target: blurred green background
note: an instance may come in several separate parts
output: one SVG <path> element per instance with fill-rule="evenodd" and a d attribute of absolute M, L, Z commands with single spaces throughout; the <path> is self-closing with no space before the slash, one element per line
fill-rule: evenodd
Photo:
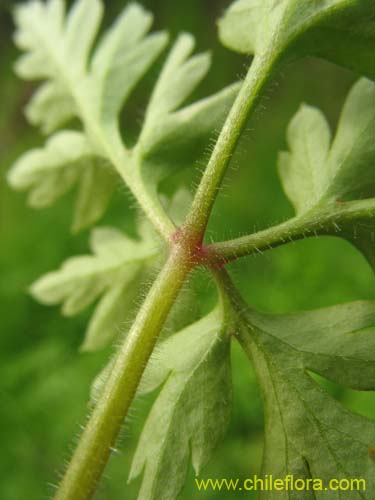
<path fill-rule="evenodd" d="M 78 352 L 90 311 L 73 319 L 63 319 L 56 308 L 44 308 L 27 296 L 27 286 L 40 275 L 58 266 L 66 257 L 87 251 L 88 231 L 72 236 L 70 232 L 73 196 L 67 196 L 49 210 L 35 211 L 28 208 L 24 194 L 11 192 L 5 181 L 6 172 L 14 160 L 24 151 L 43 142 L 42 136 L 26 124 L 22 110 L 33 89 L 33 85 L 17 80 L 11 68 L 17 54 L 11 42 L 12 26 L 10 11 L 15 3 L 2 1 L 0 5 L 0 242 L 0 344 L 0 385 L 1 395 L 0 418 L 1 447 L 0 458 L 0 500 L 48 499 L 64 462 L 68 459 L 86 413 L 90 382 L 105 363 L 111 350 L 94 354 Z M 345 96 L 356 76 L 342 69 L 318 60 L 307 60 L 286 68 L 275 80 L 241 140 L 209 227 L 209 238 L 228 238 L 283 221 L 293 213 L 283 194 L 276 173 L 276 157 L 278 150 L 285 147 L 285 128 L 302 101 L 320 107 L 327 115 L 334 129 Z M 249 302 L 263 311 L 280 312 L 305 309 L 358 299 L 375 299 L 374 281 L 368 264 L 349 244 L 334 238 L 305 240 L 231 265 L 231 274 Z M 202 477 L 245 478 L 259 471 L 262 452 L 262 407 L 253 372 L 236 344 L 233 350 L 234 405 L 232 423 L 225 440 Z M 196 36 L 199 50 L 213 49 L 213 69 L 195 96 L 202 97 L 242 76 L 249 61 L 222 48 L 217 40 L 215 21 L 229 2 L 222 0 L 143 0 L 143 4 L 155 13 L 156 28 L 168 28 L 174 37 L 180 31 L 190 31 Z M 97 498 L 101 500 L 135 499 L 139 483 L 126 484 L 131 457 L 150 401 L 149 397 L 136 402 L 124 430 L 119 448 L 121 453 L 112 459 Z M 134 208 L 129 207 L 129 198 L 120 185 L 115 198 L 101 223 L 110 224 L 131 232 Z M 329 391 L 354 411 L 375 418 L 375 400 L 372 393 L 364 394 L 346 390 L 323 381 Z M 157 73 L 156 67 L 146 79 L 127 108 L 127 123 L 133 124 L 129 133 L 135 134 L 139 126 L 147 97 Z M 241 494 L 197 492 L 194 485 L 194 474 L 190 469 L 188 483 L 180 498 L 227 498 Z M 196 185 L 201 165 L 172 179 L 163 187 L 167 193 L 182 181 L 191 187 Z M 125 1 L 106 1 L 106 23 L 113 19 Z M 210 289 L 202 285 L 203 301 L 211 301 Z"/>

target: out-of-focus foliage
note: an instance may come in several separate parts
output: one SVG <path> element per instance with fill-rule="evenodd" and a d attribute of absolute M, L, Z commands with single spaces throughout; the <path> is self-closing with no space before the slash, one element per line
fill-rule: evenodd
<path fill-rule="evenodd" d="M 160 181 L 181 166 L 190 165 L 199 159 L 214 131 L 222 122 L 239 88 L 238 84 L 231 85 L 211 96 L 180 108 L 206 76 L 210 66 L 210 54 L 191 55 L 195 44 L 194 36 L 185 33 L 178 36 L 156 82 L 147 107 L 143 124 L 138 138 L 132 148 L 125 144 L 122 135 L 129 125 L 126 113 L 120 128 L 119 116 L 128 100 L 167 45 L 169 35 L 165 30 L 148 34 L 154 16 L 135 2 L 127 4 L 113 25 L 96 42 L 105 5 L 99 0 L 77 0 L 67 10 L 65 0 L 51 0 L 47 2 L 27 2 L 14 10 L 14 17 L 17 29 L 14 37 L 16 45 L 22 52 L 15 65 L 16 72 L 22 79 L 42 82 L 28 103 L 26 113 L 29 122 L 40 127 L 47 135 L 64 126 L 70 126 L 73 118 L 79 119 L 82 133 L 66 130 L 55 133 L 47 142 L 43 148 L 26 152 L 11 169 L 8 182 L 16 189 L 31 190 L 29 201 L 32 206 L 39 207 L 50 205 L 79 181 L 80 188 L 75 210 L 73 229 L 78 230 L 90 225 L 103 215 L 114 190 L 113 174 L 117 172 L 147 214 L 161 212 L 157 189 Z"/>
<path fill-rule="evenodd" d="M 194 37 L 186 33 L 179 35 L 163 65 L 147 104 L 144 120 L 137 140 L 131 148 L 124 144 L 119 117 L 128 99 L 167 44 L 168 36 L 166 32 L 147 34 L 153 19 L 152 14 L 136 3 L 129 3 L 109 29 L 100 38 L 98 32 L 105 5 L 99 0 L 76 0 L 69 9 L 63 0 L 27 2 L 14 10 L 16 46 L 23 51 L 15 65 L 17 74 L 26 80 L 39 81 L 39 86 L 27 105 L 26 117 L 48 134 L 75 118 L 80 122 L 81 131 L 61 130 L 50 137 L 43 148 L 34 149 L 23 154 L 10 170 L 8 180 L 15 189 L 30 190 L 29 201 L 33 207 L 49 206 L 80 180 L 80 188 L 76 205 L 73 228 L 78 229 L 89 226 L 105 213 L 114 191 L 114 174 L 118 174 L 152 222 L 165 223 L 158 186 L 162 179 L 173 174 L 178 166 L 190 166 L 201 156 L 216 128 L 220 126 L 241 84 L 235 83 L 212 95 L 181 108 L 207 74 L 212 60 L 208 52 L 192 56 L 195 43 Z M 163 253 L 161 242 L 142 231 L 140 243 L 123 236 L 118 230 L 98 228 L 93 231 L 90 244 L 94 256 L 71 257 L 60 269 L 39 279 L 31 288 L 32 296 L 46 305 L 63 304 L 62 313 L 68 317 L 80 312 L 104 294 L 89 324 L 83 347 L 89 350 L 104 347 L 117 336 L 118 331 L 130 318 L 145 281 L 149 276 L 150 260 Z M 180 211 L 175 194 L 168 208 L 172 219 L 176 219 Z"/>
<path fill-rule="evenodd" d="M 103 4 L 98 0 L 79 0 L 65 13 L 66 3 L 61 0 L 53 0 L 49 2 L 26 2 L 14 9 L 14 17 L 17 28 L 14 39 L 17 46 L 22 52 L 15 65 L 16 72 L 23 79 L 42 82 L 27 105 L 26 115 L 31 123 L 40 126 L 45 133 L 50 133 L 70 122 L 73 117 L 81 121 L 83 130 L 80 135 L 71 131 L 66 131 L 55 134 L 40 151 L 26 152 L 12 169 L 9 178 L 12 187 L 20 189 L 33 189 L 30 200 L 34 206 L 44 206 L 50 204 L 83 177 L 79 199 L 76 205 L 74 228 L 79 229 L 95 222 L 103 213 L 113 190 L 112 183 L 104 180 L 111 172 L 104 164 L 119 156 L 123 165 L 129 163 L 118 129 L 118 116 L 125 101 L 166 45 L 168 38 L 166 32 L 147 34 L 153 17 L 136 4 L 127 6 L 114 26 L 106 32 L 91 56 L 103 13 Z M 105 192 L 105 196 L 96 196 L 97 183 Z M 62 152 L 77 149 L 72 157 L 66 153 L 62 158 Z M 47 200 L 44 192 L 50 193 Z"/>
<path fill-rule="evenodd" d="M 25 153 L 17 160 L 9 174 L 8 179 L 11 185 L 17 190 L 30 190 L 28 199 L 30 206 L 34 208 L 42 208 L 53 204 L 57 199 L 68 191 L 78 182 L 80 186 L 77 199 L 74 217 L 73 229 L 77 230 L 91 224 L 103 215 L 107 207 L 116 185 L 114 176 L 105 160 L 97 155 L 83 134 L 75 131 L 62 131 L 54 135 L 48 140 L 43 148 L 34 149 Z"/>
<path fill-rule="evenodd" d="M 33 89 L 15 78 L 11 66 L 16 54 L 10 40 L 12 29 L 9 13 L 0 9 L 0 69 L 2 77 L 0 83 L 0 169 L 0 266 L 1 396 L 0 423 L 2 442 L 0 461 L 1 499 L 8 500 L 23 498 L 46 498 L 63 456 L 68 457 L 70 451 L 66 441 L 79 431 L 79 425 L 86 414 L 90 383 L 109 356 L 108 350 L 98 353 L 77 353 L 87 322 L 87 313 L 63 322 L 55 311 L 36 304 L 26 292 L 28 287 L 41 273 L 57 267 L 71 255 L 88 253 L 87 232 L 72 239 L 69 233 L 70 204 L 59 201 L 50 211 L 34 212 L 26 207 L 23 198 L 12 193 L 4 182 L 5 173 L 20 153 L 31 147 L 41 147 L 43 139 L 27 126 L 20 110 Z M 311 60 L 288 67 L 260 107 L 256 117 L 251 121 L 234 160 L 234 165 L 215 209 L 209 229 L 214 238 L 230 237 L 283 220 L 291 215 L 291 208 L 281 189 L 275 166 L 277 151 L 285 148 L 285 128 L 303 101 L 322 110 L 334 129 L 345 98 L 356 77 L 350 73 L 324 62 Z M 359 299 L 374 299 L 373 279 L 365 259 L 345 241 L 333 238 L 307 240 L 232 264 L 231 272 L 248 301 L 261 310 L 272 312 L 286 312 Z M 216 456 L 203 471 L 202 477 L 246 477 L 260 470 L 263 431 L 261 404 L 254 377 L 242 352 L 235 345 L 232 357 L 234 411 L 228 433 Z M 157 30 L 168 25 L 175 36 L 181 29 L 196 33 L 199 49 L 214 49 L 213 68 L 196 97 L 202 97 L 229 83 L 242 73 L 245 60 L 221 48 L 216 38 L 215 22 L 228 2 L 217 0 L 191 0 L 188 4 L 171 0 L 148 0 L 141 3 L 155 13 Z M 153 398 L 145 395 L 135 406 L 125 432 L 126 442 L 120 445 L 120 453 L 111 460 L 104 490 L 97 493 L 97 500 L 117 500 L 125 497 L 135 499 L 140 483 L 125 485 L 137 437 Z M 322 384 L 348 407 L 358 413 L 375 417 L 373 394 L 345 390 L 324 380 Z M 117 226 L 136 238 L 132 209 L 127 207 L 127 193 L 115 192 L 113 204 L 101 224 Z M 131 139 L 137 136 L 145 96 L 151 89 L 157 73 L 157 67 L 146 79 L 127 108 L 128 135 Z M 182 181 L 194 184 L 199 173 L 199 163 L 196 169 L 179 173 L 161 188 L 169 196 Z M 206 312 L 212 305 L 212 293 L 203 272 L 192 278 L 192 283 L 203 295 L 201 306 Z M 190 469 L 188 483 L 181 497 L 186 500 L 197 494 L 194 482 L 194 473 Z M 109 21 L 123 6 L 123 1 L 109 1 L 106 13 Z M 228 493 L 205 493 L 208 500 L 227 499 Z"/>
<path fill-rule="evenodd" d="M 66 316 L 74 316 L 96 301 L 100 295 L 102 299 L 97 306 L 89 324 L 82 347 L 86 350 L 94 350 L 107 345 L 117 336 L 118 325 L 124 325 L 129 318 L 129 313 L 133 311 L 133 302 L 138 296 L 150 263 L 158 256 L 159 250 L 158 245 L 155 241 L 155 236 L 148 228 L 142 232 L 140 240 L 133 240 L 114 228 L 106 227 L 98 227 L 92 230 L 90 245 L 93 255 L 88 255 L 73 257 L 67 260 L 58 271 L 51 272 L 36 281 L 30 288 L 32 296 L 45 305 L 54 305 L 62 303 L 62 313 Z"/>

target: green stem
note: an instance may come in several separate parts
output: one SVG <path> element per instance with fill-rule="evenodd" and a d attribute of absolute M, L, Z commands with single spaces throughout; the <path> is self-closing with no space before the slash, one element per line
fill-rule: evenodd
<path fill-rule="evenodd" d="M 282 245 L 308 237 L 320 235 L 340 235 L 340 228 L 346 224 L 354 223 L 358 220 L 363 220 L 367 217 L 373 217 L 375 214 L 375 204 L 368 200 L 361 200 L 334 205 L 330 204 L 322 208 L 318 207 L 301 216 L 290 219 L 285 222 L 259 232 L 230 240 L 215 243 L 205 246 L 205 251 L 208 260 L 212 263 L 224 264 L 244 256 L 262 252 Z"/>
<path fill-rule="evenodd" d="M 226 241 L 215 243 L 207 246 L 206 251 L 211 257 L 213 261 L 226 263 L 237 259 L 241 257 L 257 253 L 261 253 L 269 249 L 303 238 L 312 234 L 319 228 L 319 224 L 305 218 L 296 217 L 280 224 L 252 234 Z"/>
<path fill-rule="evenodd" d="M 230 303 L 231 306 L 236 315 L 241 316 L 244 311 L 248 310 L 249 307 L 240 294 L 238 290 L 231 279 L 226 269 L 224 268 L 219 269 L 214 267 L 210 269 L 220 292 L 221 296 L 226 298 L 227 303 Z"/>
<path fill-rule="evenodd" d="M 148 191 L 141 176 L 139 165 L 138 151 L 134 150 L 130 152 L 131 157 L 130 162 L 129 169 L 123 168 L 127 163 L 125 158 L 123 162 L 119 161 L 117 169 L 139 205 L 148 219 L 153 225 L 159 236 L 166 241 L 169 242 L 172 235 L 175 232 L 176 228 L 172 220 L 159 200 L 156 190 L 152 193 Z M 115 165 L 115 159 L 113 159 Z M 122 164 L 122 170 L 120 167 Z"/>
<path fill-rule="evenodd" d="M 222 129 L 206 169 L 197 190 L 190 213 L 185 224 L 191 234 L 202 240 L 211 211 L 219 189 L 233 153 L 250 114 L 256 107 L 266 85 L 273 75 L 276 68 L 276 60 L 255 57 L 251 65 L 238 95 L 230 111 Z"/>
<path fill-rule="evenodd" d="M 212 269 L 212 273 L 222 296 L 226 297 L 226 301 L 232 309 L 232 316 L 238 318 L 236 322 L 237 326 L 235 337 L 241 345 L 248 357 L 250 361 L 254 363 L 254 349 L 255 343 L 253 338 L 249 335 L 249 331 L 254 330 L 254 328 L 249 317 L 251 310 L 241 295 L 225 268 L 220 269 L 216 269 Z"/>
<path fill-rule="evenodd" d="M 56 494 L 55 500 L 86 500 L 92 498 L 101 475 L 108 460 L 124 419 L 133 400 L 137 388 L 144 370 L 166 318 L 191 268 L 190 256 L 178 245 L 170 256 L 167 262 L 149 292 L 123 345 L 117 355 L 114 366 L 100 398 L 93 411 Z"/>
<path fill-rule="evenodd" d="M 87 500 L 92 497 L 134 396 L 142 375 L 167 316 L 190 270 L 196 265 L 203 262 L 200 245 L 211 210 L 230 158 L 242 131 L 249 113 L 253 110 L 272 72 L 274 64 L 256 58 L 229 115 L 197 192 L 191 211 L 183 230 L 178 232 L 171 240 L 172 248 L 168 261 L 156 280 L 139 312 L 130 332 L 118 354 L 112 371 L 99 400 L 94 409 L 56 494 L 55 500 Z M 170 237 L 171 226 L 165 219 L 156 225 L 164 236 Z M 143 202 L 143 207 L 150 218 L 155 222 L 155 212 L 149 207 L 145 207 Z M 121 163 L 116 159 L 115 164 Z"/>

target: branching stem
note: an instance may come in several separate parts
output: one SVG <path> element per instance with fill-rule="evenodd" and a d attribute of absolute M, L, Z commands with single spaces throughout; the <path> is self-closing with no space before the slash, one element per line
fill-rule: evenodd
<path fill-rule="evenodd" d="M 86 500 L 92 497 L 133 399 L 145 368 L 168 314 L 189 272 L 194 266 L 205 263 L 202 242 L 207 222 L 230 158 L 236 146 L 249 114 L 253 110 L 273 72 L 274 63 L 255 58 L 241 90 L 228 116 L 198 190 L 190 213 L 185 224 L 169 238 L 171 249 L 170 255 L 141 308 L 130 331 L 117 355 L 114 367 L 83 433 L 54 500 Z M 159 225 L 165 238 L 170 229 L 163 220 Z M 146 208 L 142 197 L 141 204 L 149 217 L 154 213 Z"/>
<path fill-rule="evenodd" d="M 206 246 L 205 250 L 207 257 L 211 264 L 215 264 L 223 265 L 229 262 L 245 256 L 261 252 L 308 237 L 320 235 L 331 235 L 340 230 L 341 226 L 348 223 L 352 223 L 357 219 L 362 220 L 367 217 L 373 217 L 375 214 L 375 206 L 366 200 L 362 200 L 318 207 L 308 212 L 302 216 L 298 216 L 288 220 L 280 224 L 258 232 L 230 240 L 211 244 Z"/>
<path fill-rule="evenodd" d="M 238 95 L 229 113 L 204 173 L 195 196 L 191 211 L 186 220 L 186 228 L 198 239 L 202 240 L 212 208 L 231 158 L 249 116 L 258 103 L 267 84 L 276 70 L 277 60 L 271 58 L 267 59 L 255 56 Z"/>

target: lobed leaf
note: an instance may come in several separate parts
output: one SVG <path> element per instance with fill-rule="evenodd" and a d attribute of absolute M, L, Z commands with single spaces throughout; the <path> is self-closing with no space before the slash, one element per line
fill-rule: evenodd
<path fill-rule="evenodd" d="M 148 105 L 143 126 L 137 144 L 130 150 L 125 146 L 119 126 L 119 116 L 130 94 L 165 47 L 168 39 L 166 32 L 148 33 L 152 23 L 152 15 L 136 3 L 128 4 L 116 21 L 95 44 L 104 7 L 99 0 L 77 0 L 66 14 L 63 0 L 34 1 L 15 9 L 16 45 L 26 53 L 20 57 L 15 69 L 24 78 L 45 80 L 27 106 L 26 114 L 31 123 L 40 126 L 45 133 L 53 132 L 74 117 L 81 121 L 84 135 L 92 150 L 121 176 L 147 213 L 164 214 L 157 194 L 159 181 L 179 168 L 194 165 L 202 156 L 214 131 L 219 127 L 240 86 L 233 85 L 210 97 L 178 110 L 207 73 L 210 65 L 209 54 L 190 56 L 194 47 L 194 38 L 184 33 L 177 40 L 165 64 Z M 93 222 L 102 214 L 111 194 L 110 181 L 101 170 L 96 168 L 83 175 L 74 226 L 75 230 Z M 49 171 L 45 179 L 52 201 L 61 194 Z M 92 195 L 94 186 L 98 187 L 98 197 Z M 126 113 L 122 122 L 126 124 Z"/>
<path fill-rule="evenodd" d="M 303 0 L 235 0 L 219 22 L 219 32 L 222 43 L 232 49 L 244 53 L 256 54 L 260 57 L 268 55 L 276 59 L 294 59 L 302 56 L 311 55 L 321 57 L 347 67 L 368 77 L 375 77 L 375 62 L 373 56 L 375 48 L 375 3 L 371 0 L 323 0 L 319 1 Z"/>
<path fill-rule="evenodd" d="M 152 15 L 137 4 L 130 4 L 114 24 L 112 28 L 106 33 L 93 56 L 91 70 L 97 101 L 99 105 L 97 111 L 100 120 L 109 125 L 109 130 L 115 125 L 119 112 L 132 91 L 165 47 L 168 40 L 168 35 L 164 32 L 147 35 L 153 20 Z"/>
<path fill-rule="evenodd" d="M 121 108 L 132 90 L 164 47 L 167 40 L 166 33 L 147 34 L 152 22 L 152 16 L 136 3 L 126 7 L 116 23 L 105 33 L 91 57 L 94 40 L 97 34 L 102 16 L 103 6 L 99 0 L 77 0 L 66 15 L 63 0 L 51 0 L 47 2 L 35 1 L 15 8 L 15 20 L 17 27 L 15 41 L 19 48 L 26 52 L 16 64 L 17 73 L 25 79 L 46 79 L 27 106 L 26 115 L 32 124 L 41 126 L 44 132 L 51 133 L 75 116 L 82 121 L 84 130 L 80 135 L 84 147 L 79 144 L 77 132 L 61 132 L 52 137 L 45 147 L 45 152 L 40 151 L 27 154 L 13 168 L 9 177 L 11 184 L 17 188 L 32 189 L 30 200 L 34 206 L 45 206 L 50 204 L 80 179 L 80 185 L 73 226 L 77 230 L 94 222 L 104 213 L 114 189 L 114 180 L 109 170 L 116 147 L 123 151 L 124 147 L 119 136 L 117 121 Z M 30 170 L 34 170 L 32 183 Z M 108 143 L 112 145 L 108 154 Z M 90 166 L 87 158 L 89 150 Z M 41 165 L 36 165 L 39 157 Z"/>
<path fill-rule="evenodd" d="M 211 139 L 223 122 L 228 111 L 240 87 L 240 83 L 231 85 L 211 96 L 179 109 L 186 100 L 205 76 L 210 66 L 210 58 L 208 54 L 200 54 L 190 57 L 195 44 L 193 36 L 186 34 L 181 34 L 177 39 L 164 65 L 148 104 L 143 125 L 138 139 L 132 152 L 131 167 L 136 173 L 137 180 L 143 185 L 149 199 L 156 205 L 160 203 L 158 188 L 159 182 L 179 169 L 196 165 L 203 156 Z"/>
<path fill-rule="evenodd" d="M 92 230 L 90 246 L 93 254 L 70 258 L 63 265 L 60 270 L 49 273 L 38 280 L 30 288 L 32 296 L 42 303 L 48 305 L 62 304 L 62 313 L 68 317 L 77 314 L 103 295 L 88 326 L 83 347 L 86 351 L 100 348 L 108 344 L 118 334 L 117 330 L 126 320 L 134 308 L 134 303 L 144 278 L 148 262 L 154 258 L 159 251 L 157 244 L 153 236 L 149 234 L 139 241 L 131 239 L 115 229 L 102 227 Z"/>
<path fill-rule="evenodd" d="M 16 71 L 23 79 L 47 79 L 50 83 L 44 87 L 44 96 L 42 100 L 45 106 L 40 106 L 40 93 L 37 94 L 36 111 L 31 100 L 29 107 L 29 113 L 34 116 L 34 120 L 44 126 L 47 130 L 51 130 L 48 116 L 49 108 L 46 104 L 46 92 L 48 96 L 47 100 L 53 107 L 55 94 L 58 102 L 61 98 L 72 99 L 73 105 L 70 113 L 78 117 L 80 105 L 76 96 L 71 87 L 76 86 L 78 81 L 85 78 L 88 58 L 102 18 L 103 8 L 100 0 L 78 0 L 65 16 L 65 2 L 61 0 L 51 0 L 47 2 L 35 1 L 19 6 L 15 9 L 14 16 L 17 29 L 15 36 L 16 45 L 26 53 L 20 57 L 16 64 Z M 55 107 L 55 126 L 61 125 L 65 120 L 64 109 L 62 117 L 57 116 Z"/>
<path fill-rule="evenodd" d="M 346 386 L 361 390 L 375 390 L 374 336 L 375 332 L 375 302 L 358 302 L 305 313 L 282 316 L 264 316 L 250 313 L 248 318 L 251 325 L 252 350 L 265 401 L 266 429 L 265 447 L 262 474 L 271 474 L 275 477 L 285 477 L 289 474 L 306 479 L 322 478 L 325 487 L 331 479 L 363 478 L 366 482 L 366 491 L 345 491 L 345 498 L 369 499 L 374 488 L 373 461 L 368 450 L 375 445 L 375 423 L 359 415 L 353 414 L 332 398 L 311 378 L 308 371 L 313 371 Z M 320 497 L 319 491 L 300 491 L 268 492 L 259 497 L 269 500 L 275 498 L 300 500 Z M 342 498 L 339 492 L 332 492 L 332 498 Z"/>
<path fill-rule="evenodd" d="M 64 2 L 60 0 L 50 0 L 45 3 L 35 0 L 34 2 L 18 7 L 15 11 L 15 20 L 18 29 L 15 38 L 16 44 L 27 53 L 20 58 L 16 66 L 19 75 L 28 79 L 45 79 L 49 80 L 34 97 L 28 107 L 28 115 L 35 124 L 40 124 L 48 133 L 74 115 L 84 121 L 87 129 L 89 122 L 95 118 L 105 125 L 113 127 L 116 122 L 121 108 L 131 91 L 164 47 L 167 40 L 166 33 L 147 34 L 152 22 L 152 16 L 137 4 L 129 4 L 115 23 L 105 34 L 91 57 L 94 40 L 98 32 L 104 5 L 98 0 L 77 0 L 67 15 L 64 15 Z M 69 101 L 68 111 L 60 104 Z M 54 119 L 49 116 L 51 107 L 53 111 Z"/>
<path fill-rule="evenodd" d="M 356 302 L 337 305 L 322 309 L 282 315 L 263 315 L 252 313 L 252 323 L 259 329 L 276 338 L 297 352 L 303 361 L 305 368 L 315 372 L 337 383 L 356 390 L 375 390 L 375 302 L 367 301 Z"/>
<path fill-rule="evenodd" d="M 338 128 L 328 159 L 328 167 L 331 172 L 332 179 L 329 195 L 336 197 L 375 196 L 375 82 L 365 79 L 360 79 L 353 87 L 348 96 L 343 109 Z"/>
<path fill-rule="evenodd" d="M 205 152 L 210 139 L 220 127 L 240 87 L 240 83 L 234 84 L 209 97 L 182 108 L 178 109 L 186 100 L 205 76 L 210 66 L 210 57 L 207 53 L 190 56 L 195 44 L 193 36 L 186 34 L 181 34 L 175 43 L 165 63 L 147 108 L 143 127 L 136 148 L 136 163 L 141 177 L 151 196 L 155 196 L 155 186 L 165 177 L 172 174 L 176 169 L 194 166 L 201 159 Z"/>
<path fill-rule="evenodd" d="M 146 135 L 151 132 L 154 127 L 159 116 L 164 116 L 171 112 L 175 111 L 186 99 L 203 79 L 206 75 L 210 66 L 210 55 L 207 53 L 190 57 L 194 48 L 195 42 L 193 36 L 189 34 L 182 34 L 175 43 L 164 66 L 154 90 L 146 113 L 145 122 L 143 132 Z"/>
<path fill-rule="evenodd" d="M 164 250 L 150 225 L 147 221 L 139 220 L 138 225 L 139 240 L 132 239 L 116 229 L 105 227 L 94 228 L 91 233 L 90 248 L 93 254 L 69 258 L 58 271 L 51 272 L 40 278 L 31 286 L 30 291 L 34 298 L 45 305 L 53 305 L 62 304 L 62 314 L 66 316 L 76 315 L 101 297 L 95 308 L 88 325 L 81 350 L 95 350 L 106 346 L 115 338 L 131 319 L 142 292 L 143 287 L 160 263 Z M 200 313 L 197 299 L 191 285 L 187 284 L 172 309 L 165 326 L 166 333 L 182 328 L 196 320 Z M 191 194 L 185 190 L 178 190 L 170 200 L 165 201 L 165 209 L 176 223 L 180 223 L 191 202 Z M 96 199 L 91 203 L 85 201 L 85 190 L 77 200 L 82 200 L 82 211 L 78 215 L 89 215 L 84 211 L 100 204 L 100 191 L 104 186 L 104 179 L 92 192 Z M 74 139 L 83 139 L 78 132 Z M 93 181 L 84 179 L 83 183 Z"/>
<path fill-rule="evenodd" d="M 303 106 L 291 121 L 288 130 L 288 138 L 289 152 L 282 152 L 279 157 L 279 171 L 285 192 L 295 207 L 298 216 L 303 216 L 310 211 L 317 212 L 321 209 L 335 210 L 344 200 L 369 199 L 361 206 L 364 210 L 362 218 L 339 220 L 337 227 L 331 225 L 328 232 L 348 239 L 364 253 L 375 270 L 375 211 L 375 183 L 375 83 L 366 79 L 360 79 L 353 87 L 347 98 L 339 123 L 335 138 L 331 144 L 329 127 L 322 113 L 314 108 Z M 321 232 L 327 235 L 327 228 L 323 227 Z"/>
<path fill-rule="evenodd" d="M 79 183 L 79 189 L 75 212 L 73 228 L 77 230 L 92 224 L 104 213 L 115 187 L 115 180 L 105 158 L 99 156 L 92 148 L 85 135 L 79 132 L 67 131 L 61 131 L 52 136 L 46 143 L 43 148 L 34 149 L 24 154 L 14 165 L 8 174 L 8 181 L 14 189 L 23 190 L 29 190 L 29 204 L 36 208 L 42 208 L 50 205 L 72 188 L 75 184 Z"/>
<path fill-rule="evenodd" d="M 331 141 L 331 133 L 327 122 L 323 114 L 318 110 L 304 104 L 293 118 L 289 126 L 287 135 L 290 152 L 281 152 L 279 158 L 279 171 L 285 192 L 296 208 L 297 213 L 304 213 L 320 202 L 325 194 L 329 180 L 326 164 Z"/>
<path fill-rule="evenodd" d="M 129 481 L 143 473 L 143 480 L 138 499 L 146 500 L 161 499 L 176 499 L 183 486 L 187 474 L 190 451 L 194 468 L 197 474 L 210 458 L 218 443 L 222 438 L 229 422 L 231 402 L 230 345 L 228 330 L 221 308 L 216 308 L 212 313 L 169 338 L 158 347 L 146 371 L 138 393 L 145 393 L 154 390 L 163 383 L 162 388 L 146 421 L 132 464 Z"/>
<path fill-rule="evenodd" d="M 45 134 L 49 134 L 57 129 L 75 117 L 76 111 L 74 99 L 65 91 L 63 86 L 57 82 L 49 82 L 40 86 L 26 107 L 25 113 L 28 120 L 32 125 L 40 127 Z"/>

